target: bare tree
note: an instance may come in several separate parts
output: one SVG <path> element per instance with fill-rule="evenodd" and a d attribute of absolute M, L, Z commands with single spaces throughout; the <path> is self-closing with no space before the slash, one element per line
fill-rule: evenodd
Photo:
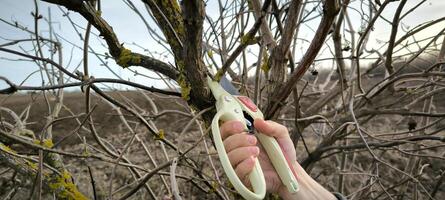
<path fill-rule="evenodd" d="M 444 65 L 445 57 L 444 16 L 409 27 L 403 23 L 408 16 L 417 15 L 422 6 L 439 3 L 433 0 L 401 1 L 331 0 L 302 1 L 250 0 L 223 1 L 175 0 L 122 0 L 122 11 L 137 14 L 139 26 L 145 26 L 147 36 L 163 51 L 156 51 L 153 47 L 127 43 L 129 39 L 120 37 L 102 14 L 103 0 L 42 0 L 59 12 L 80 38 L 81 44 L 67 40 L 55 30 L 51 15 L 41 15 L 42 2 L 34 0 L 33 27 L 26 27 L 19 21 L 0 19 L 14 31 L 29 35 L 21 39 L 10 39 L 2 36 L 1 59 L 17 62 L 25 61 L 36 68 L 27 78 L 38 75 L 42 85 L 26 85 L 6 76 L 0 75 L 6 87 L 1 88 L 0 119 L 0 196 L 9 199 L 105 199 L 157 199 L 206 198 L 231 199 L 239 197 L 225 178 L 210 138 L 208 126 L 215 112 L 213 98 L 206 84 L 207 75 L 218 79 L 227 75 L 242 93 L 252 98 L 267 118 L 285 124 L 290 130 L 301 165 L 328 189 L 340 192 L 352 199 L 438 199 L 444 196 L 445 158 L 445 98 Z M 82 52 L 82 59 L 73 70 L 70 55 L 62 54 L 69 47 Z M 119 67 L 144 78 L 146 82 L 130 81 L 115 73 Z M 116 78 L 98 77 L 90 69 L 98 63 Z M 83 102 L 73 101 L 66 89 L 80 86 Z M 108 52 L 102 53 L 92 45 L 92 38 L 99 40 Z M 377 39 L 376 27 L 389 30 L 389 35 Z M 131 88 L 131 92 L 114 90 L 111 85 L 119 85 Z M 72 12 L 86 20 L 85 25 L 73 19 Z M 147 86 L 148 81 L 162 83 L 163 87 Z M 42 23 L 51 30 L 41 32 Z M 14 66 L 1 66 L 13 70 Z M 427 31 L 429 36 L 419 36 Z"/>

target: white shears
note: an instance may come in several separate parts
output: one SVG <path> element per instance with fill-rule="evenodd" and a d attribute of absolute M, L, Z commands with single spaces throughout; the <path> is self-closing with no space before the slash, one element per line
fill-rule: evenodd
<path fill-rule="evenodd" d="M 265 179 L 260 165 L 258 159 L 255 160 L 255 167 L 249 175 L 249 178 L 253 191 L 245 186 L 236 174 L 230 162 L 220 134 L 220 121 L 238 120 L 242 122 L 246 129 L 253 131 L 253 120 L 259 118 L 263 119 L 264 116 L 254 103 L 247 96 L 240 96 L 234 86 L 223 76 L 221 80 L 221 84 L 208 77 L 208 84 L 216 100 L 216 106 L 217 112 L 212 121 L 211 125 L 214 142 L 221 162 L 224 170 L 230 181 L 234 187 L 240 194 L 243 198 L 250 200 L 259 200 L 265 198 L 266 188 Z M 266 151 L 268 156 L 279 176 L 282 182 L 287 188 L 289 192 L 293 193 L 297 192 L 299 188 L 295 173 L 290 162 L 288 162 L 283 153 L 275 138 L 259 133 L 254 133 Z"/>

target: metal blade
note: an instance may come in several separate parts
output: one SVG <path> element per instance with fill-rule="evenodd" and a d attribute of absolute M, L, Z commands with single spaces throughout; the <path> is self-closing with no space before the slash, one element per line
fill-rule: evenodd
<path fill-rule="evenodd" d="M 222 76 L 220 82 L 219 82 L 223 89 L 224 88 L 229 94 L 233 95 L 237 95 L 241 94 L 239 92 L 231 82 L 224 76 Z"/>

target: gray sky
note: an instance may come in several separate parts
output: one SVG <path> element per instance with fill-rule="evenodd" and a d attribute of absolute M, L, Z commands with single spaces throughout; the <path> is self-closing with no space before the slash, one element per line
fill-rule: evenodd
<path fill-rule="evenodd" d="M 120 0 L 102 1 L 102 15 L 113 28 L 120 41 L 133 51 L 145 54 L 144 50 L 131 43 L 135 43 L 153 52 L 161 53 L 165 50 L 155 41 L 148 36 L 146 28 L 142 24 L 138 16 L 133 12 Z M 71 41 L 74 45 L 70 44 L 59 38 L 63 43 L 64 65 L 73 70 L 82 60 L 82 51 L 73 45 L 83 46 L 83 42 L 76 33 L 66 17 L 62 17 L 62 13 L 58 7 L 44 2 L 39 1 L 39 8 L 42 15 L 48 18 L 48 8 L 50 8 L 54 25 L 55 32 L 67 40 Z M 33 30 L 33 18 L 30 13 L 34 11 L 34 0 L 0 0 L 0 18 L 11 22 L 16 21 Z M 429 0 L 413 13 L 407 16 L 402 22 L 404 26 L 411 28 L 421 23 L 444 16 L 445 0 Z M 0 75 L 8 78 L 17 84 L 24 80 L 30 73 L 37 70 L 36 64 L 28 62 L 19 62 L 0 59 Z M 23 32 L 0 21 L 0 45 L 10 40 L 30 38 L 30 34 Z M 381 45 L 376 40 L 387 40 L 390 32 L 390 26 L 382 20 L 378 20 L 367 49 L 377 48 Z M 161 82 L 155 81 L 139 76 L 135 76 L 131 73 L 118 67 L 110 58 L 108 62 L 116 73 L 126 79 L 149 85 L 163 87 Z M 117 78 L 94 57 L 90 55 L 91 74 L 96 77 L 106 77 Z M 309 27 L 302 27 L 299 36 L 310 40 L 313 35 L 312 29 L 316 29 L 319 21 L 308 23 Z M 91 37 L 90 44 L 98 53 L 103 54 L 108 50 L 103 46 L 105 42 L 95 37 Z M 443 23 L 416 36 L 419 39 L 436 34 L 445 24 Z M 210 1 L 207 6 L 207 14 L 215 18 L 219 15 L 215 1 Z M 81 27 L 86 27 L 86 21 L 76 13 L 70 12 L 72 19 Z M 35 73 L 24 85 L 40 85 L 40 73 Z M 391 20 L 398 3 L 390 3 L 388 11 L 382 14 L 387 18 Z M 356 31 L 360 30 L 360 17 L 352 11 L 350 15 Z M 48 38 L 48 26 L 45 21 L 40 20 L 40 34 Z M 409 0 L 404 10 L 405 11 L 417 4 L 421 0 Z M 301 42 L 301 48 L 297 53 L 296 59 L 304 53 L 307 44 Z M 156 53 L 154 57 L 171 63 L 172 59 Z M 6 53 L 0 52 L 0 58 L 18 58 Z M 134 1 L 144 14 L 148 17 L 140 1 Z M 137 67 L 131 67 L 133 69 L 148 75 L 154 75 Z M 22 49 L 31 50 L 32 46 L 28 44 L 21 44 Z M 256 57 L 248 58 L 251 63 L 256 62 Z M 359 9 L 357 1 L 351 5 Z M 20 50 L 19 45 L 9 48 Z M 0 83 L 0 88 L 6 87 L 5 83 Z M 318 57 L 323 57 L 327 53 L 321 53 Z M 83 35 L 84 30 L 79 28 Z"/>

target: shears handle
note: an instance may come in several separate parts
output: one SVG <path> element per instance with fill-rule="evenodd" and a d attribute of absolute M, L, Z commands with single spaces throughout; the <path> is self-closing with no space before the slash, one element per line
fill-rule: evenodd
<path fill-rule="evenodd" d="M 249 175 L 249 179 L 253 188 L 254 192 L 250 191 L 242 182 L 236 174 L 234 169 L 231 164 L 223 144 L 222 138 L 221 138 L 219 122 L 222 121 L 237 120 L 245 123 L 244 120 L 245 120 L 241 110 L 237 104 L 232 104 L 228 106 L 231 108 L 224 106 L 224 109 L 218 111 L 214 117 L 211 126 L 212 130 L 213 138 L 221 163 L 226 174 L 230 181 L 234 187 L 240 194 L 243 198 L 250 200 L 260 200 L 264 198 L 266 191 L 266 185 L 263 173 L 260 165 L 258 159 L 255 159 L 255 167 Z M 239 113 L 234 112 L 234 109 L 239 109 Z"/>
<path fill-rule="evenodd" d="M 268 156 L 280 178 L 282 182 L 287 188 L 290 193 L 296 193 L 299 189 L 298 183 L 296 178 L 296 174 L 292 166 L 292 163 L 286 159 L 281 148 L 275 138 L 265 135 L 261 133 L 257 133 L 256 135 L 259 140 L 261 144 L 264 148 Z"/>
<path fill-rule="evenodd" d="M 208 84 L 212 92 L 216 99 L 216 104 L 217 112 L 212 121 L 211 127 L 212 129 L 213 139 L 223 168 L 230 181 L 235 188 L 245 199 L 252 200 L 259 200 L 264 198 L 266 191 L 266 185 L 264 176 L 258 160 L 256 158 L 254 168 L 248 176 L 254 192 L 250 191 L 242 182 L 236 174 L 231 164 L 223 144 L 220 132 L 220 122 L 223 121 L 237 120 L 243 123 L 247 131 L 246 120 L 243 112 L 251 117 L 251 119 L 263 118 L 263 114 L 257 108 L 249 98 L 241 96 L 237 96 L 236 98 L 227 92 L 216 82 L 208 78 Z M 298 184 L 296 178 L 296 174 L 293 169 L 291 164 L 285 157 L 275 138 L 259 133 L 255 134 L 266 151 L 270 159 L 282 182 L 287 188 L 289 192 L 293 193 L 298 191 Z"/>
<path fill-rule="evenodd" d="M 295 172 L 291 162 L 285 158 L 283 151 L 274 137 L 271 137 L 258 132 L 254 135 L 256 135 L 259 141 L 265 150 L 272 164 L 280 178 L 282 182 L 287 188 L 290 193 L 294 193 L 298 191 L 298 183 L 296 178 L 297 176 L 296 172 Z M 235 98 L 241 107 L 244 113 L 252 119 L 264 119 L 263 114 L 249 98 L 244 96 L 235 96 Z"/>

